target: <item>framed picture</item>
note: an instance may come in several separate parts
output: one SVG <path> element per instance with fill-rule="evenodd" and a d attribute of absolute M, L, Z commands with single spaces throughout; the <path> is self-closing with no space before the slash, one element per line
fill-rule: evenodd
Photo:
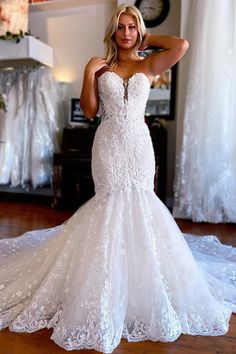
<path fill-rule="evenodd" d="M 88 126 L 89 124 L 85 117 L 83 112 L 80 106 L 80 99 L 78 98 L 72 98 L 70 104 L 70 125 L 79 125 Z"/>

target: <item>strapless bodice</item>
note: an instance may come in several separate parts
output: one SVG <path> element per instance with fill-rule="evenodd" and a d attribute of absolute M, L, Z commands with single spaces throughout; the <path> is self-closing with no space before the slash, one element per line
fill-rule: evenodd
<path fill-rule="evenodd" d="M 145 74 L 141 72 L 136 73 L 126 80 L 122 78 L 114 72 L 107 71 L 101 75 L 98 80 L 98 89 L 100 102 L 99 113 L 103 120 L 110 120 L 119 123 L 127 120 L 129 123 L 136 122 L 139 120 L 143 121 L 144 117 L 146 103 L 149 95 L 150 88 L 150 84 L 149 80 Z"/>

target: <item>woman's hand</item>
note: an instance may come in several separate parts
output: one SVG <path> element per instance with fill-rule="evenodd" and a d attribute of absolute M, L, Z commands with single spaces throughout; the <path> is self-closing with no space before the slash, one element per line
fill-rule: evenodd
<path fill-rule="evenodd" d="M 87 64 L 85 68 L 85 71 L 86 73 L 95 75 L 99 70 L 103 69 L 108 68 L 108 65 L 104 58 L 98 57 L 93 57 Z"/>

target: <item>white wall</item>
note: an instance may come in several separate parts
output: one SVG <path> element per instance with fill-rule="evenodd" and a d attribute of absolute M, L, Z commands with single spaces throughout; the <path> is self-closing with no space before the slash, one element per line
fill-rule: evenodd
<path fill-rule="evenodd" d="M 30 13 L 29 23 L 29 27 L 33 35 L 38 37 L 54 48 L 54 66 L 53 71 L 57 80 L 71 83 L 68 97 L 79 97 L 82 84 L 83 70 L 86 63 L 92 56 L 104 56 L 104 51 L 103 40 L 105 29 L 111 14 L 117 3 L 116 0 L 104 1 L 104 3 L 96 4 L 84 5 L 85 1 L 77 0 L 83 5 L 67 9 L 47 11 L 42 11 Z M 173 196 L 173 184 L 175 164 L 176 124 L 176 120 L 167 122 L 168 136 L 168 143 L 167 180 L 167 195 L 169 202 Z M 180 6 L 181 0 L 170 0 L 170 12 L 166 20 L 160 26 L 147 30 L 153 33 L 179 35 L 180 31 Z M 125 3 L 134 4 L 134 0 L 129 0 Z"/>

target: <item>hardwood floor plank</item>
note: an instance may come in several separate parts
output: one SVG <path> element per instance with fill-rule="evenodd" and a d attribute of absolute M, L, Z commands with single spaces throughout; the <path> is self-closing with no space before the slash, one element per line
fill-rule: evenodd
<path fill-rule="evenodd" d="M 219 223 L 220 224 L 200 223 L 195 223 L 189 220 L 177 219 L 176 221 L 182 232 L 195 234 L 200 235 L 216 235 L 220 240 L 220 241 L 233 246 L 236 246 L 236 224 L 230 224 L 232 223 L 227 224 Z"/>
<path fill-rule="evenodd" d="M 8 237 L 12 237 L 20 235 L 25 232 L 32 230 L 52 227 L 58 225 L 62 223 L 72 215 L 72 211 L 60 211 L 54 210 L 48 206 L 33 203 L 9 202 L 0 202 L 0 238 Z"/>

